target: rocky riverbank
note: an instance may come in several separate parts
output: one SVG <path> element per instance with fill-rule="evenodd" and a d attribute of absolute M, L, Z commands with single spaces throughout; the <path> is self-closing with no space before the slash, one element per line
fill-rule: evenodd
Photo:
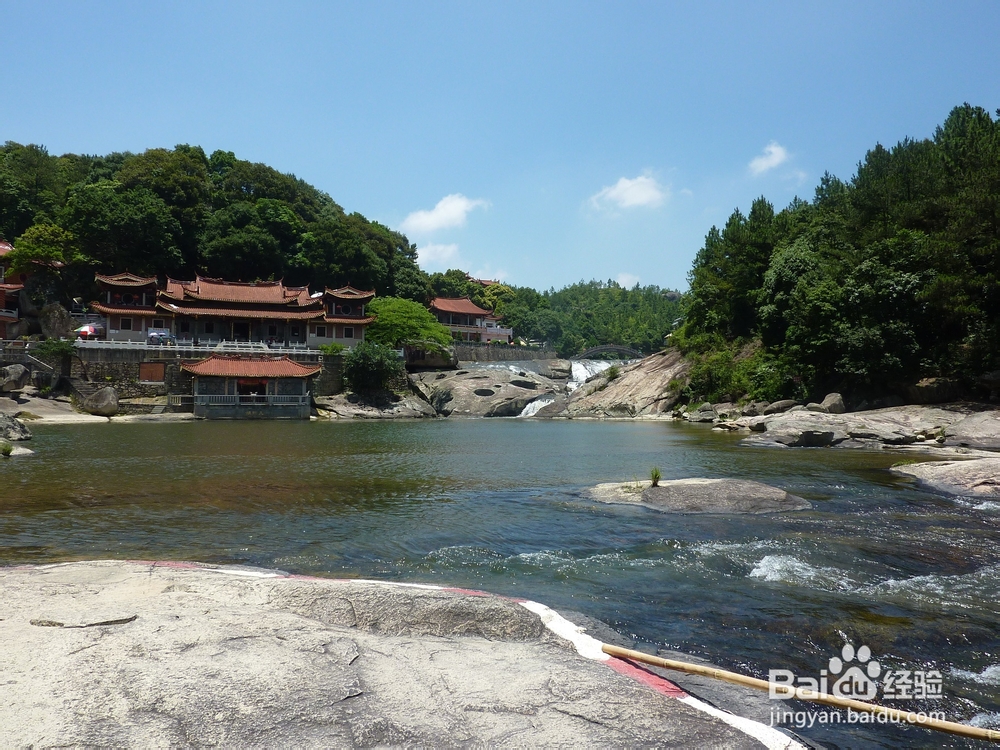
<path fill-rule="evenodd" d="M 6 644 L 0 699 L 3 705 L 0 741 L 4 746 L 185 746 L 189 745 L 339 747 L 413 746 L 760 747 L 802 748 L 794 739 L 766 725 L 716 709 L 656 675 L 600 653 L 600 645 L 581 628 L 541 604 L 433 586 L 303 578 L 272 571 L 165 563 L 101 561 L 0 569 L 0 636 Z M 712 704 L 753 705 L 741 689 L 716 686 Z"/>

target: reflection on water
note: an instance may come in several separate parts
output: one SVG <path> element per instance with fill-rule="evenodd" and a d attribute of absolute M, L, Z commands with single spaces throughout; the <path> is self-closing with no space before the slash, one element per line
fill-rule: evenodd
<path fill-rule="evenodd" d="M 948 716 L 990 725 L 1000 715 L 1000 597 L 999 508 L 926 494 L 884 471 L 897 457 L 886 454 L 817 449 L 786 450 L 738 448 L 735 437 L 686 424 L 473 420 L 400 423 L 203 423 L 36 426 L 33 456 L 0 462 L 0 562 L 7 564 L 90 558 L 167 558 L 254 564 L 304 573 L 441 582 L 527 597 L 597 617 L 638 640 L 687 651 L 762 677 L 775 667 L 815 676 L 846 639 L 867 644 L 888 669 L 939 669 L 944 675 Z M 655 465 L 665 478 L 737 476 L 776 484 L 813 501 L 813 511 L 771 516 L 676 516 L 639 508 L 600 505 L 581 498 L 579 489 L 598 482 L 644 478 Z M 839 745 L 962 744 L 916 730 L 815 728 L 803 734 Z"/>

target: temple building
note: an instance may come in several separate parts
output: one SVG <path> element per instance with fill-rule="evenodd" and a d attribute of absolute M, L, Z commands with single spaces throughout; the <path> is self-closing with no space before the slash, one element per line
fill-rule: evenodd
<path fill-rule="evenodd" d="M 459 298 L 439 298 L 431 301 L 429 308 L 436 318 L 451 331 L 453 338 L 463 341 L 488 343 L 495 342 L 511 343 L 513 336 L 513 330 L 499 326 L 500 321 L 491 311 L 478 306 L 467 297 Z"/>
<path fill-rule="evenodd" d="M 311 403 L 309 380 L 321 372 L 321 365 L 299 363 L 286 357 L 232 356 L 213 354 L 204 360 L 182 362 L 181 370 L 193 376 L 193 408 L 195 416 L 219 419 L 274 419 L 278 418 L 305 419 L 309 418 Z"/>
<path fill-rule="evenodd" d="M 349 286 L 310 294 L 308 287 L 289 287 L 280 282 L 235 282 L 199 277 L 192 281 L 180 281 L 168 278 L 162 286 L 155 277 L 141 277 L 127 272 L 113 275 L 97 274 L 95 278 L 102 290 L 102 299 L 92 302 L 89 309 L 107 316 L 108 339 L 115 341 L 146 341 L 152 333 L 170 335 L 180 344 L 213 345 L 224 341 L 265 343 L 270 346 L 312 348 L 322 344 L 339 343 L 349 347 L 364 339 L 365 328 L 376 319 L 365 313 L 365 306 L 374 296 L 374 291 L 362 291 Z"/>

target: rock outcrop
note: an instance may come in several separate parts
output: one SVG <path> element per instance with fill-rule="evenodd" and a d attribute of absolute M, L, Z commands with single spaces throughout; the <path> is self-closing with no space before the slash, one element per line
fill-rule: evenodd
<path fill-rule="evenodd" d="M 851 447 L 871 447 L 879 445 L 907 445 L 930 441 L 943 442 L 946 429 L 965 419 L 969 410 L 958 407 L 950 409 L 912 405 L 861 412 L 830 414 L 806 410 L 794 411 L 736 420 L 733 426 L 750 430 L 752 434 L 744 441 L 753 444 L 773 444 L 789 446 L 816 447 L 839 445 Z"/>
<path fill-rule="evenodd" d="M 7 441 L 19 441 L 30 440 L 32 436 L 29 430 L 22 421 L 11 415 L 0 413 L 0 439 Z"/>
<path fill-rule="evenodd" d="M 22 390 L 29 383 L 30 377 L 30 372 L 27 368 L 20 364 L 12 364 L 4 367 L 0 367 L 0 392 L 8 393 Z"/>
<path fill-rule="evenodd" d="M 985 499 L 1000 499 L 1000 457 L 969 460 L 932 462 L 894 466 L 892 472 L 901 475 L 915 478 L 920 485 L 945 494 Z"/>
<path fill-rule="evenodd" d="M 373 399 L 366 399 L 353 394 L 340 394 L 340 395 L 314 398 L 317 416 L 322 419 L 386 419 L 431 418 L 438 416 L 433 407 L 414 394 L 395 398 Z"/>
<path fill-rule="evenodd" d="M 0 569 L 0 640 L 18 647 L 5 651 L 1 690 L 3 744 L 15 747 L 49 746 L 162 747 L 182 746 L 273 747 L 498 747 L 525 744 L 542 747 L 761 747 L 760 740 L 723 721 L 580 654 L 545 627 L 536 611 L 507 598 L 435 588 L 340 580 L 295 578 L 273 571 L 103 561 Z M 753 736 L 770 733 L 771 745 L 783 735 L 755 723 Z"/>
<path fill-rule="evenodd" d="M 631 417 L 669 415 L 687 381 L 690 365 L 677 350 L 666 350 L 649 356 L 636 362 L 618 368 L 618 377 L 610 380 L 607 369 L 576 389 L 569 397 L 564 415 L 570 417 Z"/>
<path fill-rule="evenodd" d="M 1000 410 L 991 410 L 972 414 L 952 424 L 944 430 L 945 445 L 959 446 L 989 450 L 1000 450 Z"/>
<path fill-rule="evenodd" d="M 114 387 L 110 386 L 106 386 L 85 397 L 80 403 L 80 407 L 88 413 L 93 415 L 109 417 L 117 414 L 118 408 L 118 394 Z"/>
<path fill-rule="evenodd" d="M 552 398 L 558 389 L 551 381 L 532 372 L 504 367 L 475 367 L 451 372 L 436 372 L 414 373 L 409 376 L 412 387 L 442 416 L 482 417 L 517 417 L 529 403 L 543 397 Z"/>
<path fill-rule="evenodd" d="M 801 510 L 811 508 L 810 502 L 780 489 L 751 480 L 694 478 L 662 481 L 655 488 L 648 483 L 608 483 L 599 485 L 588 492 L 591 498 L 605 503 L 638 505 L 665 512 L 692 514 L 758 514 Z"/>

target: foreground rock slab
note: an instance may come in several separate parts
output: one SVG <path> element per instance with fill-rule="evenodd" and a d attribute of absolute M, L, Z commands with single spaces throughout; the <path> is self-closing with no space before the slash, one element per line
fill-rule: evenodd
<path fill-rule="evenodd" d="M 301 578 L 250 569 L 215 569 L 190 565 L 104 561 L 0 570 L 0 637 L 6 645 L 0 685 L 0 746 L 118 746 L 159 747 L 195 745 L 365 747 L 385 746 L 760 747 L 760 743 L 719 718 L 663 695 L 600 662 L 585 659 L 544 626 L 539 614 L 509 599 L 429 587 Z"/>
<path fill-rule="evenodd" d="M 915 478 L 919 484 L 935 491 L 950 495 L 987 499 L 1000 499 L 1000 457 L 969 460 L 933 462 L 895 466 L 891 472 L 901 475 Z"/>
<path fill-rule="evenodd" d="M 607 483 L 598 485 L 589 492 L 591 498 L 608 503 L 634 504 L 666 512 L 695 514 L 704 513 L 757 514 L 803 510 L 812 507 L 809 502 L 784 490 L 750 480 L 693 478 L 663 481 L 656 488 L 647 483 Z"/>

